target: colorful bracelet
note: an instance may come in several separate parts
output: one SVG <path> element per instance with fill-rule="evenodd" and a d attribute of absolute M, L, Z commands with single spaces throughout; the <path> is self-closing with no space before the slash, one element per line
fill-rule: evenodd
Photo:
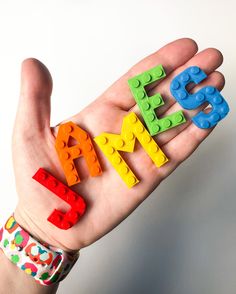
<path fill-rule="evenodd" d="M 73 254 L 54 247 L 47 244 L 42 244 L 36 240 L 17 223 L 13 215 L 6 221 L 4 226 L 0 230 L 0 247 L 4 253 L 10 260 L 13 263 L 25 272 L 33 277 L 39 284 L 48 286 L 54 283 L 62 281 L 67 275 L 79 257 L 79 251 Z"/>

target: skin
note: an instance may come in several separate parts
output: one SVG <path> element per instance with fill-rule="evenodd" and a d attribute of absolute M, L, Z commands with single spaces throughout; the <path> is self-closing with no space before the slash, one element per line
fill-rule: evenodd
<path fill-rule="evenodd" d="M 136 144 L 135 154 L 125 154 L 124 158 L 128 160 L 130 166 L 141 181 L 131 189 L 127 188 L 115 170 L 94 143 L 103 171 L 102 177 L 90 177 L 84 160 L 79 160 L 78 171 L 82 181 L 71 188 L 82 195 L 87 203 L 87 211 L 81 220 L 69 230 L 60 230 L 47 221 L 47 218 L 55 208 L 67 211 L 68 205 L 31 178 L 39 167 L 43 167 L 66 184 L 65 178 L 54 146 L 59 124 L 54 127 L 50 127 L 50 98 L 52 90 L 52 78 L 47 68 L 39 61 L 35 59 L 27 59 L 22 63 L 21 90 L 12 141 L 13 159 L 17 192 L 20 197 L 15 212 L 16 220 L 35 237 L 48 243 L 68 251 L 78 250 L 91 244 L 109 232 L 127 217 L 138 206 L 146 199 L 155 188 L 185 160 L 189 157 L 204 139 L 211 133 L 212 129 L 202 130 L 192 124 L 190 118 L 201 109 L 183 112 L 188 119 L 187 123 L 153 137 L 163 151 L 169 157 L 170 161 L 159 169 L 155 166 L 139 144 Z M 133 110 L 141 119 L 139 110 L 132 96 L 127 83 L 128 79 L 159 64 L 163 65 L 167 75 L 165 79 L 149 87 L 149 95 L 160 92 L 166 104 L 156 111 L 161 118 L 182 108 L 176 103 L 169 90 L 170 83 L 172 78 L 189 66 L 196 65 L 200 67 L 208 74 L 208 78 L 201 84 L 192 88 L 193 92 L 206 85 L 212 85 L 221 90 L 224 85 L 224 76 L 215 70 L 221 65 L 223 59 L 222 55 L 217 49 L 209 48 L 198 53 L 197 45 L 193 40 L 185 38 L 172 42 L 144 59 L 134 66 L 92 103 L 79 113 L 61 123 L 71 120 L 88 132 L 93 138 L 103 132 L 107 132 L 120 134 L 123 117 Z"/>

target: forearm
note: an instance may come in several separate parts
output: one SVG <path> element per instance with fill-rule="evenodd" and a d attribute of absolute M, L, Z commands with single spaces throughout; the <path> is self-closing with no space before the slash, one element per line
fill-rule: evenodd
<path fill-rule="evenodd" d="M 30 276 L 20 269 L 9 260 L 4 254 L 1 249 L 0 252 L 0 294 L 4 293 L 21 294 L 51 294 L 56 293 L 59 284 L 55 284 L 51 286 L 43 286 L 39 284 Z"/>

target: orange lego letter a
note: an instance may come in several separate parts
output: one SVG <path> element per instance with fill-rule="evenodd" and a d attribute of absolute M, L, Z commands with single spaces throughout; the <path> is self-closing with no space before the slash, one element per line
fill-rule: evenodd
<path fill-rule="evenodd" d="M 63 124 L 59 126 L 58 134 L 56 140 L 56 144 L 55 146 L 68 184 L 70 186 L 74 185 L 80 182 L 80 178 L 77 171 L 74 163 L 74 159 L 78 158 L 83 156 L 84 157 L 89 170 L 90 176 L 96 176 L 101 175 L 102 172 L 100 164 L 90 137 L 89 137 L 88 133 L 72 122 L 71 121 Z M 79 144 L 69 147 L 68 144 L 70 137 L 74 138 Z"/>

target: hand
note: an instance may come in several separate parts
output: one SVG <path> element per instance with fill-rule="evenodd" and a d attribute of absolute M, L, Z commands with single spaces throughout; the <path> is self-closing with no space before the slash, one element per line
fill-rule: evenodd
<path fill-rule="evenodd" d="M 197 128 L 190 119 L 198 110 L 184 112 L 188 119 L 187 123 L 153 137 L 169 159 L 169 162 L 160 168 L 155 166 L 139 144 L 133 155 L 129 155 L 129 163 L 135 173 L 141 181 L 131 189 L 128 189 L 115 170 L 104 156 L 100 150 L 96 148 L 104 173 L 98 177 L 89 177 L 88 172 L 83 160 L 79 162 L 79 174 L 83 180 L 72 188 L 84 197 L 87 203 L 87 211 L 78 223 L 70 229 L 65 231 L 57 228 L 47 221 L 47 218 L 55 208 L 67 210 L 68 205 L 31 178 L 39 167 L 43 167 L 59 179 L 66 182 L 54 145 L 58 126 L 50 128 L 50 97 L 52 89 L 52 80 L 50 74 L 45 66 L 35 59 L 28 59 L 22 63 L 22 74 L 21 91 L 13 138 L 13 158 L 17 190 L 19 198 L 15 213 L 16 220 L 34 236 L 50 244 L 66 250 L 77 250 L 94 242 L 110 231 L 129 215 L 178 165 L 188 157 L 209 134 L 212 130 L 205 130 Z M 221 90 L 224 85 L 224 78 L 222 74 L 215 71 L 221 64 L 223 60 L 221 53 L 215 49 L 207 49 L 197 54 L 197 46 L 195 42 L 189 39 L 181 39 L 167 45 L 141 61 L 132 68 L 96 100 L 81 112 L 66 120 L 71 120 L 90 133 L 92 138 L 103 132 L 107 132 L 120 134 L 123 117 L 132 110 L 140 116 L 140 112 L 128 87 L 127 80 L 132 77 L 159 64 L 163 65 L 167 75 L 165 79 L 152 87 L 149 94 L 160 92 L 166 104 L 157 110 L 158 116 L 163 116 L 181 109 L 170 94 L 169 87 L 172 78 L 189 66 L 196 65 L 202 68 L 209 76 L 201 85 L 212 85 Z M 196 92 L 200 86 L 196 86 L 191 91 Z"/>

